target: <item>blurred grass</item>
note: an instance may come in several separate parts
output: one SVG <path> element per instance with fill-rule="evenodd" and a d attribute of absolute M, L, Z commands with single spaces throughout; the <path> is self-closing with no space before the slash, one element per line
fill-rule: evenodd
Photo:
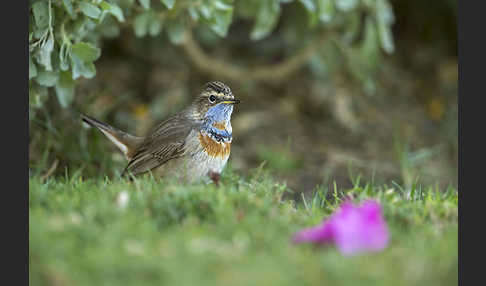
<path fill-rule="evenodd" d="M 228 169 L 223 175 L 221 186 L 207 185 L 183 185 L 167 181 L 157 181 L 148 176 L 131 182 L 106 178 L 84 179 L 76 172 L 69 176 L 48 179 L 44 182 L 37 175 L 29 178 L 29 278 L 31 285 L 291 285 L 458 285 L 457 238 L 458 224 L 457 189 L 440 190 L 415 184 L 404 192 L 399 186 L 373 185 L 355 180 L 351 189 L 317 188 L 314 197 L 304 197 L 301 203 L 281 199 L 289 188 L 274 181 L 266 171 L 259 167 L 244 179 Z M 291 236 L 300 229 L 319 223 L 333 211 L 344 197 L 351 197 L 358 201 L 369 197 L 380 201 L 391 233 L 391 243 L 384 252 L 345 258 L 333 247 L 317 249 L 309 245 L 295 245 L 290 242 Z"/>

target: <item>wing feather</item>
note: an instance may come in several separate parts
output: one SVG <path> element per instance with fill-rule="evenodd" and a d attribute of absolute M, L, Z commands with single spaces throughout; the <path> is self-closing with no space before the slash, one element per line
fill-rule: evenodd
<path fill-rule="evenodd" d="M 183 155 L 185 151 L 185 141 L 191 130 L 197 126 L 193 121 L 186 117 L 181 115 L 176 115 L 167 119 L 154 128 L 154 130 L 135 151 L 134 155 L 123 172 L 122 175 L 129 172 L 135 175 L 149 171 L 167 162 L 168 161 Z"/>

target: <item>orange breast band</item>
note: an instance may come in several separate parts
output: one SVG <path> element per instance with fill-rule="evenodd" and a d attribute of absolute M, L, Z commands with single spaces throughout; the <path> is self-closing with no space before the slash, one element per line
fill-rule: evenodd
<path fill-rule="evenodd" d="M 226 158 L 230 153 L 230 147 L 231 143 L 229 142 L 220 143 L 216 141 L 209 136 L 205 134 L 199 132 L 198 137 L 200 143 L 208 155 L 209 155 L 213 157 L 217 157 Z"/>

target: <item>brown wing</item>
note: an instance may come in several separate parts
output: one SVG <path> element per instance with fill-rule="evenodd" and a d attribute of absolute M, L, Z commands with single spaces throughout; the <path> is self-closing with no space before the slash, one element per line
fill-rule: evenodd
<path fill-rule="evenodd" d="M 146 172 L 165 163 L 170 160 L 181 156 L 184 152 L 186 138 L 192 129 L 197 126 L 187 118 L 181 115 L 175 115 L 162 122 L 156 127 L 151 135 L 147 136 L 143 143 L 138 148 L 122 174 L 122 177 L 127 171 L 134 175 Z"/>

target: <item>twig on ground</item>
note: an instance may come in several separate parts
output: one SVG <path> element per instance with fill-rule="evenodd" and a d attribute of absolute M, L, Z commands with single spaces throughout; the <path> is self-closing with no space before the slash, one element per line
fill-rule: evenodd
<path fill-rule="evenodd" d="M 46 173 L 42 176 L 41 175 L 41 180 L 43 181 L 45 180 L 52 175 L 57 168 L 59 162 L 60 161 L 56 158 L 51 166 Z"/>

